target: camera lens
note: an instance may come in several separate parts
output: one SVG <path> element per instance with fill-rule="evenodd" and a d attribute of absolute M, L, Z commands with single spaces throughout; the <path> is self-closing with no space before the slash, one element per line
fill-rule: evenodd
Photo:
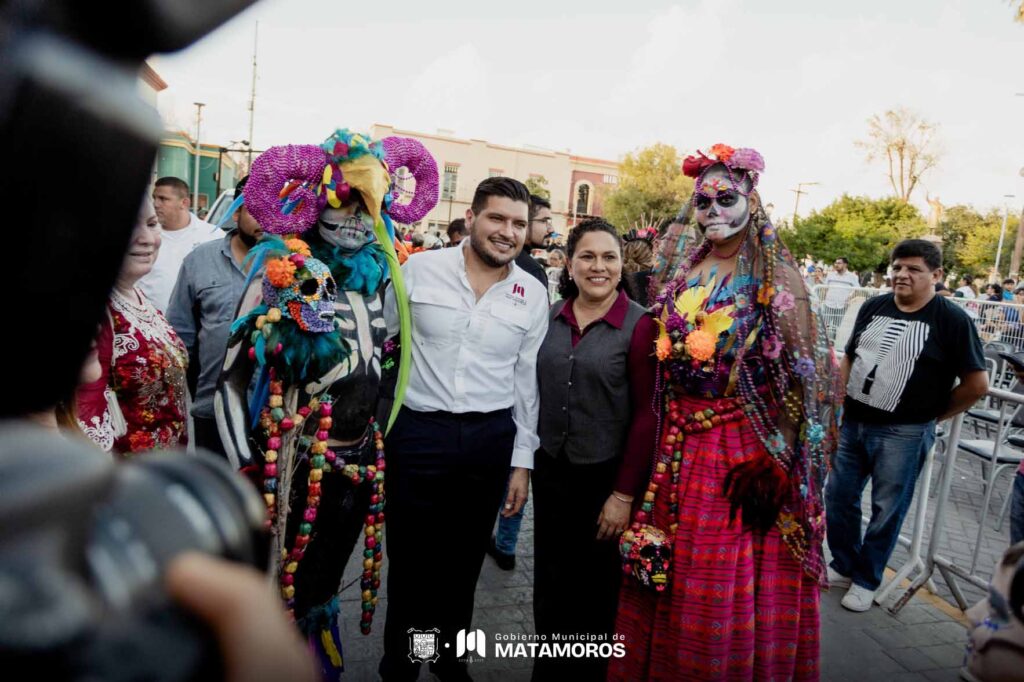
<path fill-rule="evenodd" d="M 124 607 L 138 599 L 146 601 L 146 594 L 160 579 L 167 564 L 182 551 L 197 550 L 257 566 L 265 566 L 267 542 L 262 527 L 265 511 L 258 496 L 249 484 L 220 459 L 204 453 L 189 457 L 183 453 L 153 453 L 118 468 L 110 501 L 98 510 L 93 537 L 87 550 L 87 559 L 98 587 L 112 605 Z"/>

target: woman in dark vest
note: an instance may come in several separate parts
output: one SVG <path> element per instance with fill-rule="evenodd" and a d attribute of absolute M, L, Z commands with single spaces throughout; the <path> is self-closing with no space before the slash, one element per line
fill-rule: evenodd
<path fill-rule="evenodd" d="M 657 415 L 651 406 L 656 368 L 648 340 L 657 332 L 652 318 L 622 290 L 622 241 L 615 227 L 598 218 L 582 222 L 569 233 L 567 245 L 568 262 L 559 288 L 562 299 L 551 308 L 549 329 L 538 355 L 540 403 L 539 433 L 541 446 L 536 455 L 533 479 L 535 514 L 535 566 L 534 611 L 537 633 L 547 636 L 546 642 L 559 642 L 558 633 L 601 645 L 599 655 L 586 658 L 536 658 L 533 680 L 564 678 L 604 680 L 609 656 L 622 568 L 617 548 L 619 536 L 628 525 L 632 501 L 646 480 L 653 450 Z"/>

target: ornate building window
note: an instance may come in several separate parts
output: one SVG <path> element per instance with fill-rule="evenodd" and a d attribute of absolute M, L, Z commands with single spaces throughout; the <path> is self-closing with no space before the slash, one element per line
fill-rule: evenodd
<path fill-rule="evenodd" d="M 590 186 L 587 184 L 580 184 L 577 189 L 577 196 L 575 213 L 580 214 L 589 214 Z"/>

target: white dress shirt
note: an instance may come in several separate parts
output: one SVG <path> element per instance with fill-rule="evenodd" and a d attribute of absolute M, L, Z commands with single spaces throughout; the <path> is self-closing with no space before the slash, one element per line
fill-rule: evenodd
<path fill-rule="evenodd" d="M 517 431 L 511 465 L 532 469 L 535 449 L 540 445 L 537 430 L 539 402 L 536 362 L 538 350 L 546 334 L 548 323 L 548 293 L 538 280 L 511 262 L 509 275 L 489 288 L 478 301 L 466 273 L 464 251 L 470 247 L 468 238 L 460 247 L 412 254 L 402 269 L 412 314 L 412 365 L 403 405 L 415 411 L 441 411 L 453 413 L 490 412 L 511 407 Z M 398 334 L 398 312 L 390 284 L 385 299 L 385 316 L 390 337 Z"/>

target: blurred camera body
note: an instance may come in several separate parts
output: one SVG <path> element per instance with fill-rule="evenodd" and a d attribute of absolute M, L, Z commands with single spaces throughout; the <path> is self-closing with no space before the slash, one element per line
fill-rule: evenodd
<path fill-rule="evenodd" d="M 265 568 L 267 542 L 262 527 L 265 511 L 257 493 L 221 459 L 206 453 L 191 457 L 182 452 L 151 454 L 118 466 L 87 441 L 68 440 L 54 433 L 15 423 L 0 424 L 0 670 L 31 671 L 33 678 L 71 680 L 161 680 L 220 679 L 222 670 L 214 641 L 204 627 L 171 604 L 162 587 L 165 568 L 181 551 L 196 550 Z"/>

